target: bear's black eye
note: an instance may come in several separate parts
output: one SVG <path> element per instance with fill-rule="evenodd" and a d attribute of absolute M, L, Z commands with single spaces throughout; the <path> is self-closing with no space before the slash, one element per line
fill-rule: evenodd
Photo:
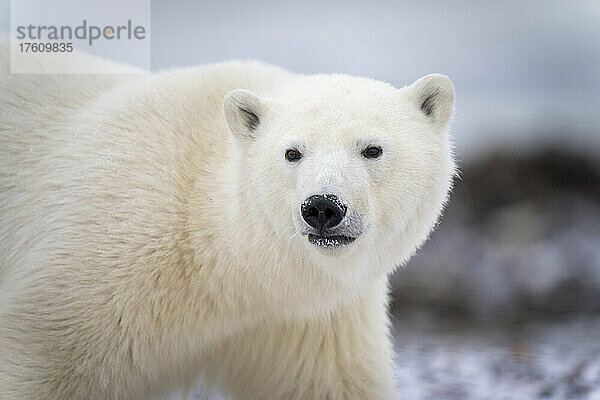
<path fill-rule="evenodd" d="M 376 146 L 369 146 L 362 151 L 362 156 L 369 159 L 372 159 L 380 157 L 382 153 L 382 149 L 380 147 Z"/>
<path fill-rule="evenodd" d="M 285 158 L 290 162 L 295 162 L 299 161 L 302 157 L 302 154 L 297 149 L 291 148 L 293 149 L 287 149 L 285 153 Z"/>

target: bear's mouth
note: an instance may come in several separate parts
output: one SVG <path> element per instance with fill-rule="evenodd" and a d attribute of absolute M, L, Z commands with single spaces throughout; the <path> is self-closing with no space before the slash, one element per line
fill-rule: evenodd
<path fill-rule="evenodd" d="M 339 235 L 323 236 L 312 234 L 308 234 L 308 238 L 309 242 L 313 244 L 321 247 L 330 248 L 334 248 L 350 244 L 357 238 L 354 237 Z"/>

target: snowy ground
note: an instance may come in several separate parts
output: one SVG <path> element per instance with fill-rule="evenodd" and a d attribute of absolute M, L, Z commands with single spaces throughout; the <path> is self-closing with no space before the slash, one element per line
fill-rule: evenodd
<path fill-rule="evenodd" d="M 398 399 L 479 400 L 522 400 L 545 399 L 551 400 L 582 399 L 595 400 L 600 399 L 600 319 L 577 319 L 549 322 L 538 322 L 506 330 L 494 328 L 469 328 L 438 324 L 417 318 L 395 321 Z"/>

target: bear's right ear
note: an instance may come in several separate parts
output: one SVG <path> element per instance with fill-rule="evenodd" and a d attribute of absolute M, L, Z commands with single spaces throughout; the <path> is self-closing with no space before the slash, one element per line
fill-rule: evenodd
<path fill-rule="evenodd" d="M 251 92 L 243 89 L 237 89 L 229 92 L 225 97 L 223 101 L 225 118 L 229 128 L 233 135 L 239 138 L 246 139 L 254 139 L 256 131 L 261 123 L 261 119 L 264 113 L 264 107 L 259 98 Z"/>

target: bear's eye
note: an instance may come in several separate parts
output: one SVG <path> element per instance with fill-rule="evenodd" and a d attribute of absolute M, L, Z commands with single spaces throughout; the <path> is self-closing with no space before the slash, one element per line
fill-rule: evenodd
<path fill-rule="evenodd" d="M 296 149 L 292 149 L 294 148 L 290 149 L 287 149 L 285 153 L 285 158 L 290 162 L 295 162 L 299 161 L 302 157 L 302 154 Z"/>
<path fill-rule="evenodd" d="M 380 157 L 382 153 L 382 149 L 380 147 L 376 146 L 369 146 L 362 151 L 362 156 L 369 159 L 372 159 Z"/>

